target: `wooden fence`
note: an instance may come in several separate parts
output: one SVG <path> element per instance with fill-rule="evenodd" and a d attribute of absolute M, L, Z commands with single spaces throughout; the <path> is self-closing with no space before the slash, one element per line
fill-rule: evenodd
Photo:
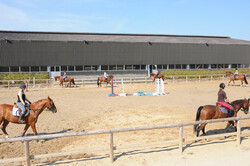
<path fill-rule="evenodd" d="M 216 74 L 218 75 L 181 75 L 167 76 L 166 79 L 165 83 L 188 82 L 191 81 L 200 81 L 198 82 L 205 81 L 224 80 L 226 79 L 225 75 L 221 74 Z M 114 78 L 114 82 L 116 85 L 121 84 L 123 78 L 123 83 L 126 84 L 146 83 L 150 83 L 152 82 L 152 78 L 148 77 L 123 77 L 119 78 Z M 36 79 L 34 78 L 29 80 L 29 88 L 34 87 L 32 88 L 39 87 L 48 87 L 59 86 L 59 82 L 54 81 L 54 79 Z M 72 85 L 73 87 L 91 85 L 97 85 L 97 77 L 95 78 L 94 78 L 75 79 L 75 84 L 77 85 Z M 7 88 L 9 89 L 15 87 L 19 87 L 20 83 L 24 83 L 23 80 L 0 80 L 0 87 Z"/>
<path fill-rule="evenodd" d="M 38 159 L 55 157 L 59 157 L 85 153 L 92 152 L 105 151 L 109 151 L 110 161 L 113 162 L 114 160 L 114 150 L 123 149 L 143 147 L 162 144 L 167 145 L 167 144 L 178 143 L 179 145 L 179 152 L 182 153 L 183 151 L 183 143 L 189 141 L 194 141 L 198 140 L 215 138 L 237 135 L 237 145 L 240 145 L 241 141 L 241 126 L 240 122 L 243 120 L 250 119 L 250 116 L 244 116 L 242 117 L 230 118 L 218 119 L 199 121 L 183 123 L 176 124 L 172 124 L 153 126 L 127 128 L 108 129 L 104 130 L 76 132 L 67 133 L 53 134 L 46 135 L 30 136 L 16 138 L 12 138 L 0 139 L 0 143 L 17 142 L 23 142 L 25 151 L 25 157 L 12 158 L 6 159 L 0 159 L 0 163 L 13 162 L 21 162 L 25 161 L 27 166 L 30 166 L 30 159 Z M 47 154 L 37 155 L 31 156 L 30 154 L 29 141 L 35 140 L 46 139 L 58 138 L 67 137 L 77 136 L 90 135 L 96 135 L 99 134 L 109 134 L 109 140 L 110 146 L 104 149 L 99 149 L 85 150 L 68 152 L 64 152 Z M 179 140 L 172 140 L 147 144 L 139 145 L 132 145 L 124 147 L 118 147 L 114 146 L 113 141 L 114 133 L 134 131 L 149 130 L 169 128 L 173 128 L 178 126 L 179 130 Z M 199 137 L 189 138 L 183 138 L 183 127 L 197 124 L 208 123 L 222 122 L 227 121 L 231 121 L 233 120 L 238 120 L 237 125 L 237 132 L 218 134 Z M 249 135 L 250 132 L 243 133 Z"/>

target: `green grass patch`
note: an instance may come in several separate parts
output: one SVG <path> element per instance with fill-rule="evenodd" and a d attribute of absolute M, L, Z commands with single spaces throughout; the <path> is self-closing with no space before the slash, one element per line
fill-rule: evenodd
<path fill-rule="evenodd" d="M 195 76 L 200 75 L 212 75 L 221 74 L 225 74 L 225 72 L 230 71 L 233 73 L 235 72 L 235 69 L 226 69 L 210 70 L 204 70 L 198 69 L 200 70 L 184 70 L 178 69 L 180 70 L 167 70 L 161 71 L 161 75 L 162 73 L 165 77 L 169 78 L 171 76 L 177 76 L 181 78 L 181 75 L 183 78 L 183 75 L 192 75 L 195 79 Z M 250 75 L 250 68 L 243 68 L 238 70 L 239 72 L 239 74 L 245 74 Z M 190 76 L 189 78 L 191 78 Z"/>

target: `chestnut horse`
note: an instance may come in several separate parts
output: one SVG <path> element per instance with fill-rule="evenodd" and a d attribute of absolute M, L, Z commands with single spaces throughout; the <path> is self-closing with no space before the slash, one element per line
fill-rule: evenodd
<path fill-rule="evenodd" d="M 228 87 L 229 85 L 229 84 L 232 80 L 235 85 L 235 82 L 233 81 L 237 80 L 241 80 L 241 85 L 242 87 L 244 81 L 246 85 L 247 84 L 248 84 L 246 77 L 246 75 L 239 75 L 234 78 L 234 74 L 233 73 L 228 71 L 227 73 L 226 71 L 226 76 L 229 76 L 230 80 L 228 83 Z"/>
<path fill-rule="evenodd" d="M 159 78 L 159 79 L 162 78 L 163 82 L 165 78 L 164 75 L 161 74 L 157 77 L 157 76 L 156 74 L 152 73 L 150 73 L 150 77 L 154 78 L 153 79 L 153 83 L 154 82 L 156 78 Z"/>
<path fill-rule="evenodd" d="M 101 88 L 101 83 L 103 82 L 107 82 L 106 86 L 109 84 L 107 83 L 111 84 L 111 79 L 113 79 L 113 75 L 109 75 L 107 79 L 104 77 L 98 77 L 97 82 L 98 88 L 100 86 Z"/>
<path fill-rule="evenodd" d="M 18 124 L 26 124 L 21 136 L 24 136 L 28 128 L 31 126 L 31 127 L 33 131 L 34 135 L 37 135 L 36 127 L 35 125 L 37 121 L 39 116 L 43 111 L 46 108 L 53 112 L 54 113 L 58 112 L 57 111 L 56 107 L 53 101 L 49 96 L 48 98 L 36 101 L 30 105 L 30 111 L 27 117 L 25 117 L 25 121 L 24 123 L 20 123 L 18 122 L 19 118 L 20 117 L 14 116 L 12 114 L 13 105 L 5 104 L 1 104 L 0 107 L 0 125 L 2 124 L 1 128 L 7 139 L 8 137 L 8 133 L 6 132 L 6 128 L 9 123 L 10 122 Z M 3 121 L 3 125 L 2 123 Z"/>
<path fill-rule="evenodd" d="M 210 105 L 206 105 L 204 106 L 200 106 L 197 111 L 196 117 L 196 121 L 199 121 L 199 119 L 203 120 L 216 119 L 223 118 L 227 118 L 228 116 L 228 114 L 222 113 L 218 106 Z M 237 114 L 240 109 L 242 109 L 246 115 L 247 113 L 248 115 L 250 97 L 247 101 L 247 99 L 233 101 L 231 104 L 232 104 L 234 112 L 234 116 L 232 117 L 237 117 Z M 194 131 L 197 132 L 197 138 L 199 135 L 199 133 L 202 129 L 202 131 L 205 136 L 205 129 L 206 123 L 204 123 L 199 126 L 198 124 L 194 125 Z M 228 131 L 228 129 L 231 124 L 234 126 L 234 122 L 232 121 L 227 122 L 226 131 Z M 236 122 L 235 131 L 237 130 L 237 120 Z"/>
<path fill-rule="evenodd" d="M 74 78 L 68 77 L 64 80 L 63 81 L 63 76 L 55 76 L 54 78 L 56 82 L 58 78 L 60 82 L 60 86 L 63 86 L 63 82 L 69 82 L 69 87 L 71 87 L 71 83 L 75 85 Z"/>

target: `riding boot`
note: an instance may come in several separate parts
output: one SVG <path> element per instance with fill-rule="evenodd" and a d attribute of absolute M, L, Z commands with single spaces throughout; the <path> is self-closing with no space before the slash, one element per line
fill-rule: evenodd
<path fill-rule="evenodd" d="M 25 122 L 24 119 L 25 114 L 21 113 L 19 117 L 18 123 L 19 122 L 20 123 L 24 123 Z"/>
<path fill-rule="evenodd" d="M 228 111 L 228 117 L 233 117 L 234 113 L 234 110 L 232 109 Z"/>

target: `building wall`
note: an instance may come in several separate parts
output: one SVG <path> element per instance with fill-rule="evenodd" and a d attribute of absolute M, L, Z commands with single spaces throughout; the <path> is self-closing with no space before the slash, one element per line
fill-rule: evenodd
<path fill-rule="evenodd" d="M 0 41 L 0 66 L 33 66 L 76 65 L 122 65 L 145 64 L 250 64 L 250 45 L 228 44 L 205 44 L 165 43 L 154 43 L 150 44 L 146 43 L 110 42 L 90 42 L 86 43 L 82 42 L 66 42 L 44 41 L 11 41 L 11 43 Z"/>

